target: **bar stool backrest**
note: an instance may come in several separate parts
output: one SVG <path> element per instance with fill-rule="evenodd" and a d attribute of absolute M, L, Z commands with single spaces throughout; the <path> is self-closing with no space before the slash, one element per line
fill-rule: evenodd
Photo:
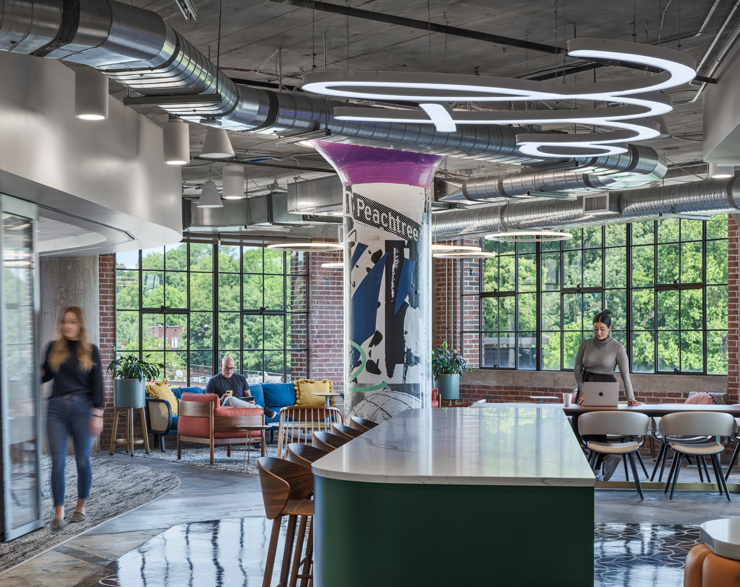
<path fill-rule="evenodd" d="M 637 436 L 643 436 L 647 434 L 649 423 L 649 418 L 644 414 L 636 412 L 616 411 L 605 411 L 589 412 L 581 415 L 578 419 L 578 428 L 581 436 L 588 435 L 604 435 Z"/>
<path fill-rule="evenodd" d="M 735 426 L 734 418 L 730 414 L 711 412 L 681 412 L 664 415 L 661 420 L 661 428 L 666 436 L 710 436 L 731 437 Z"/>
<path fill-rule="evenodd" d="M 288 460 L 295 463 L 310 467 L 311 464 L 320 458 L 329 454 L 329 453 L 319 448 L 300 443 L 292 443 L 288 445 Z"/>
<path fill-rule="evenodd" d="M 285 460 L 272 457 L 263 457 L 258 460 L 258 467 L 263 500 L 267 519 L 273 519 L 278 516 L 289 499 L 306 499 L 313 492 L 313 475 L 310 470 L 303 466 Z"/>
<path fill-rule="evenodd" d="M 361 435 L 368 430 L 360 431 L 341 424 L 332 424 L 332 432 L 338 436 L 347 436 L 353 439 Z"/>
<path fill-rule="evenodd" d="M 379 425 L 378 423 L 369 420 L 356 416 L 351 416 L 351 420 L 367 429 L 371 429 Z"/>
<path fill-rule="evenodd" d="M 341 411 L 335 407 L 315 406 L 289 406 L 280 409 L 277 454 L 279 458 L 286 458 L 288 443 L 295 441 L 308 443 L 313 434 L 320 431 L 331 431 L 331 425 L 335 423 L 343 423 L 343 416 Z"/>
<path fill-rule="evenodd" d="M 318 432 L 314 434 L 314 445 L 323 450 L 333 451 L 350 441 L 350 439 L 337 436 L 337 435 L 326 432 Z"/>

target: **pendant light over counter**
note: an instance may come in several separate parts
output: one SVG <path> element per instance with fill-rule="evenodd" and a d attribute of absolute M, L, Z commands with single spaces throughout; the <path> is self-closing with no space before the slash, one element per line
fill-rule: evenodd
<path fill-rule="evenodd" d="M 236 200 L 245 198 L 244 179 L 244 168 L 240 165 L 226 165 L 223 169 L 223 198 L 227 200 Z"/>
<path fill-rule="evenodd" d="M 108 77 L 104 74 L 91 67 L 85 67 L 75 71 L 75 117 L 84 120 L 98 121 L 107 119 L 108 115 L 109 85 Z"/>
<path fill-rule="evenodd" d="M 203 184 L 203 186 L 200 197 L 197 204 L 197 208 L 219 208 L 224 206 L 219 195 L 216 184 L 213 181 L 209 180 Z"/>
<path fill-rule="evenodd" d="M 163 146 L 165 163 L 169 165 L 187 165 L 190 161 L 190 148 L 189 125 L 182 120 L 177 118 L 171 118 L 163 127 Z"/>
<path fill-rule="evenodd" d="M 201 150 L 200 156 L 205 158 L 214 159 L 234 158 L 235 154 L 227 132 L 223 129 L 210 127 L 207 132 Z"/>

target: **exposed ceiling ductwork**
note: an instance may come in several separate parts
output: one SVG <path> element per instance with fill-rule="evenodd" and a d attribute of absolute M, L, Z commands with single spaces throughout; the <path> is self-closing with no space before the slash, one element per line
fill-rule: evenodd
<path fill-rule="evenodd" d="M 330 113 L 341 103 L 301 93 L 276 92 L 237 85 L 156 13 L 112 0 L 82 0 L 78 3 L 70 0 L 0 0 L 0 50 L 43 56 L 93 66 L 142 96 L 128 99 L 126 103 L 155 104 L 172 114 L 192 122 L 213 124 L 231 130 L 285 133 L 313 133 L 322 129 L 331 134 L 325 139 L 374 146 L 387 146 L 419 152 L 513 163 L 524 163 L 538 161 L 519 153 L 515 137 L 526 129 L 489 125 L 463 126 L 456 132 L 438 132 L 432 125 L 338 121 Z"/>
<path fill-rule="evenodd" d="M 740 209 L 740 182 L 736 183 L 735 178 L 707 180 L 683 184 L 609 193 L 609 198 L 617 201 L 612 208 L 620 211 L 612 216 L 597 216 L 584 214 L 582 200 L 549 200 L 474 207 L 470 209 L 445 211 L 434 215 L 432 228 L 435 238 L 442 240 L 516 229 L 567 228 L 599 224 L 637 221 L 657 218 L 663 215 L 698 214 L 705 215 L 735 213 Z"/>

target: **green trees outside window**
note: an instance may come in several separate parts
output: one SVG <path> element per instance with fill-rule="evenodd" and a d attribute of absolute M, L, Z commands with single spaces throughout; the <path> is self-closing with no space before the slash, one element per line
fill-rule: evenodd
<path fill-rule="evenodd" d="M 155 249 L 116 254 L 116 349 L 148 355 L 165 365 L 165 375 L 174 385 L 203 385 L 218 370 L 221 357 L 227 353 L 234 358 L 238 370 L 252 382 L 289 380 L 294 376 L 303 376 L 307 370 L 307 265 L 305 254 L 277 252 L 240 243 L 222 244 L 185 242 Z"/>
<path fill-rule="evenodd" d="M 572 370 L 581 340 L 592 336 L 591 321 L 596 312 L 608 307 L 614 311 L 613 336 L 628 348 L 634 373 L 678 373 L 727 374 L 727 346 L 728 262 L 727 216 L 719 215 L 708 221 L 673 218 L 629 224 L 618 224 L 569 230 L 572 240 L 546 243 L 512 243 L 481 241 L 486 251 L 497 252 L 497 258 L 463 262 L 463 279 L 477 287 L 464 289 L 466 307 L 476 297 L 480 303 L 480 329 L 464 331 L 480 342 L 480 367 L 529 370 Z M 462 349 L 470 360 L 472 349 Z"/>

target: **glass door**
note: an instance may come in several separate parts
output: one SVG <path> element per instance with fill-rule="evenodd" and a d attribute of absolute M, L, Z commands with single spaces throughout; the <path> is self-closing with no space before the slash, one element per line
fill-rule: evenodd
<path fill-rule="evenodd" d="M 36 209 L 34 205 L 5 196 L 0 196 L 0 256 L 2 263 L 0 275 L 0 423 L 2 446 L 2 528 L 4 541 L 12 540 L 42 526 L 43 522 L 40 483 L 40 415 L 39 370 L 36 352 L 36 320 L 38 305 L 35 246 Z"/>

